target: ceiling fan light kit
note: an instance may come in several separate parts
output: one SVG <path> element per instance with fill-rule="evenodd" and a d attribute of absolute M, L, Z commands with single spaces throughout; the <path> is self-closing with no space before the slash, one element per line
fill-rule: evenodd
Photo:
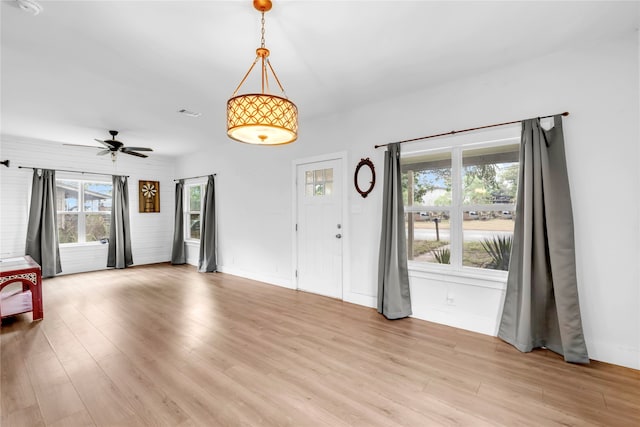
<path fill-rule="evenodd" d="M 296 105 L 287 98 L 284 89 L 269 60 L 269 51 L 265 46 L 265 23 L 264 14 L 273 8 L 271 0 L 254 0 L 253 4 L 255 9 L 261 12 L 261 47 L 256 50 L 256 58 L 227 103 L 227 133 L 230 138 L 240 142 L 258 145 L 279 145 L 291 143 L 297 139 L 298 125 L 298 111 Z M 241 95 L 236 95 L 258 62 L 261 62 L 261 93 L 253 93 Z M 269 93 L 269 71 L 281 91 L 284 96 L 277 96 Z"/>

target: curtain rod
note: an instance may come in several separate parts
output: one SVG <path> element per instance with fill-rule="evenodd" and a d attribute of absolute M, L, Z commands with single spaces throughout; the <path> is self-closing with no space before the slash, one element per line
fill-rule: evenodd
<path fill-rule="evenodd" d="M 128 175 L 118 175 L 102 173 L 79 171 L 60 169 L 54 169 L 55 171 L 62 172 L 66 172 L 84 174 L 98 175 L 109 176 L 120 176 L 131 177 Z M 22 166 L 18 166 L 18 168 L 33 169 L 33 170 L 40 169 L 48 169 L 46 168 L 36 167 Z"/>
<path fill-rule="evenodd" d="M 513 121 L 476 127 L 460 130 L 456 130 L 448 132 L 437 134 L 421 137 L 394 142 L 399 144 L 438 137 L 443 136 L 483 129 L 519 123 L 524 120 L 517 120 Z M 375 145 L 374 148 L 378 148 L 387 146 L 394 143 L 390 143 Z M 553 117 L 556 115 L 548 115 L 539 117 L 537 118 L 541 119 Z M 564 112 L 558 115 L 568 116 L 570 112 Z"/>
<path fill-rule="evenodd" d="M 208 177 L 210 175 L 216 176 L 218 174 L 214 173 L 212 174 L 205 175 L 190 177 L 186 178 L 174 179 L 174 182 L 176 182 L 180 180 L 181 179 L 186 180 L 200 178 L 204 177 Z"/>

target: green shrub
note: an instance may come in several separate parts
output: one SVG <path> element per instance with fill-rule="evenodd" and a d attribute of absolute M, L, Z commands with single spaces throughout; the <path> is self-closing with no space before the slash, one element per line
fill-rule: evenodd
<path fill-rule="evenodd" d="M 494 236 L 493 239 L 486 239 L 481 242 L 483 249 L 491 256 L 491 261 L 484 268 L 488 268 L 507 271 L 509 266 L 511 248 L 512 246 L 512 236 Z"/>
<path fill-rule="evenodd" d="M 433 254 L 437 262 L 441 264 L 450 264 L 450 249 L 446 248 L 442 248 L 444 249 L 440 249 L 432 251 Z"/>

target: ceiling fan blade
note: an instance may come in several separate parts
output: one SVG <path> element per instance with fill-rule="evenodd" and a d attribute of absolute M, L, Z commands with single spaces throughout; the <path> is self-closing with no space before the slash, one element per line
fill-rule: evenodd
<path fill-rule="evenodd" d="M 149 156 L 143 154 L 132 151 L 130 151 L 122 150 L 123 153 L 139 157 L 146 158 Z"/>
<path fill-rule="evenodd" d="M 147 151 L 149 152 L 154 151 L 150 148 L 142 147 L 123 147 L 122 146 L 121 151 Z"/>
<path fill-rule="evenodd" d="M 104 150 L 103 150 L 97 153 L 97 155 L 101 156 L 104 155 L 111 153 L 111 150 L 107 149 L 106 149 Z"/>
<path fill-rule="evenodd" d="M 106 141 L 103 140 L 96 139 L 94 140 L 100 143 L 106 147 L 109 148 L 113 147 L 113 145 L 108 142 L 110 141 L 106 140 Z"/>
<path fill-rule="evenodd" d="M 64 143 L 63 146 L 78 147 L 93 148 L 102 149 L 102 147 L 94 146 L 85 145 L 73 144 L 68 144 Z"/>

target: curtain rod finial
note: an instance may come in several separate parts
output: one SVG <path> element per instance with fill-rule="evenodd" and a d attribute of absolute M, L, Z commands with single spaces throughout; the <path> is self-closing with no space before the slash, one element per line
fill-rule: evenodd
<path fill-rule="evenodd" d="M 564 112 L 563 111 L 562 116 L 566 116 L 565 117 L 569 115 L 569 112 Z"/>

